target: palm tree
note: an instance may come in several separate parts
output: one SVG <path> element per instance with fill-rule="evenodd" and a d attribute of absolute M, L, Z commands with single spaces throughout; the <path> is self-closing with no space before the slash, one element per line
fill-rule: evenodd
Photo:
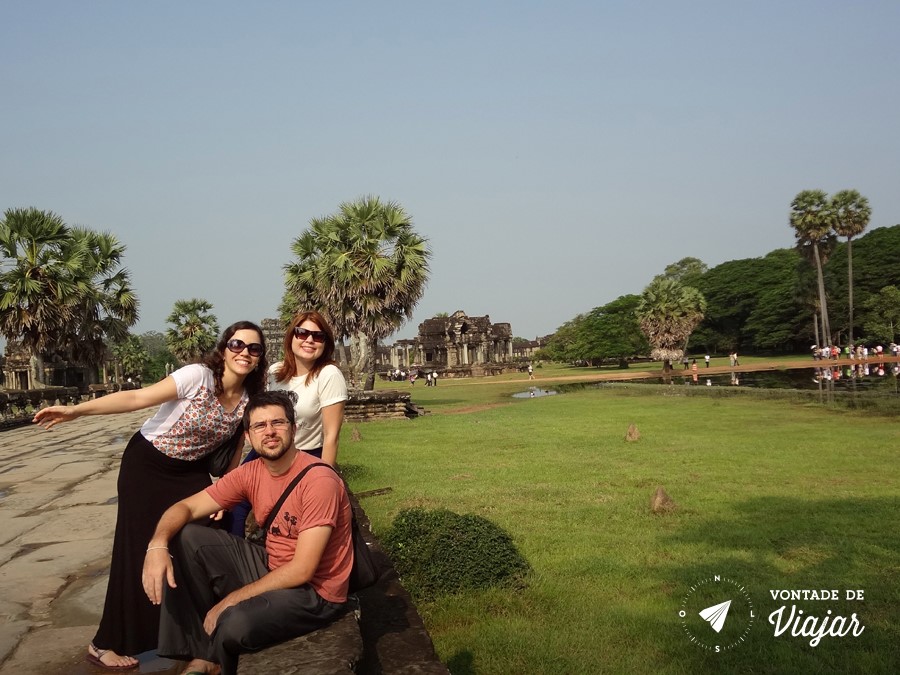
<path fill-rule="evenodd" d="M 35 360 L 34 381 L 44 383 L 43 357 L 74 318 L 79 291 L 76 279 L 87 252 L 78 246 L 68 246 L 70 231 L 60 216 L 33 208 L 8 209 L 0 226 L 0 254 L 2 258 L 0 277 L 0 331 L 8 340 L 17 342 L 30 351 Z"/>
<path fill-rule="evenodd" d="M 297 260 L 285 266 L 285 295 L 280 309 L 285 319 L 302 308 L 317 308 L 332 324 L 339 341 L 348 335 L 358 347 L 352 374 L 357 372 L 365 374 L 364 390 L 374 389 L 375 357 L 378 341 L 396 331 L 408 318 L 424 291 L 428 274 L 428 261 L 431 254 L 426 241 L 414 231 L 410 215 L 396 202 L 382 202 L 378 197 L 368 196 L 352 202 L 341 203 L 337 213 L 309 221 L 309 228 L 292 243 L 292 250 Z"/>
<path fill-rule="evenodd" d="M 213 349 L 217 341 L 219 329 L 216 317 L 210 313 L 213 307 L 207 300 L 195 299 L 176 301 L 172 311 L 165 321 L 173 326 L 166 331 L 166 343 L 173 354 L 184 363 L 196 361 L 205 353 Z"/>
<path fill-rule="evenodd" d="M 799 250 L 803 253 L 811 248 L 817 272 L 819 300 L 819 306 L 821 313 L 823 332 L 822 338 L 826 345 L 830 345 L 832 341 L 822 267 L 824 262 L 821 253 L 821 247 L 833 238 L 832 229 L 834 221 L 833 210 L 825 192 L 820 190 L 806 190 L 797 194 L 791 204 L 790 225 L 794 228 Z"/>
<path fill-rule="evenodd" d="M 64 333 L 68 340 L 65 351 L 68 358 L 77 362 L 98 366 L 108 357 L 107 344 L 120 342 L 127 337 L 129 328 L 135 324 L 138 318 L 138 300 L 131 287 L 129 271 L 120 266 L 125 248 L 112 234 L 96 232 L 82 228 L 73 228 L 67 245 L 82 249 L 84 253 L 82 264 L 76 276 L 79 298 L 71 327 Z"/>
<path fill-rule="evenodd" d="M 0 251 L 3 271 L 0 275 L 0 331 L 7 339 L 19 342 L 30 351 L 36 362 L 35 380 L 43 383 L 43 359 L 51 355 L 86 365 L 99 366 L 106 353 L 106 342 L 121 339 L 137 319 L 138 301 L 131 288 L 129 273 L 120 265 L 125 248 L 110 234 L 94 232 L 85 228 L 69 228 L 57 214 L 32 208 L 7 210 L 0 226 Z"/>
<path fill-rule="evenodd" d="M 852 251 L 852 238 L 862 233 L 868 225 L 871 214 L 871 210 L 867 198 L 863 196 L 856 190 L 844 190 L 837 193 L 832 197 L 831 206 L 834 213 L 833 227 L 836 234 L 847 238 L 848 254 L 848 292 L 849 314 L 849 344 L 853 344 L 854 340 L 853 332 L 854 324 Z"/>
<path fill-rule="evenodd" d="M 650 342 L 652 358 L 663 361 L 664 377 L 668 378 L 671 362 L 680 359 L 684 353 L 683 346 L 690 335 L 703 318 L 706 308 L 706 301 L 703 295 L 695 288 L 683 285 L 674 279 L 661 276 L 655 278 L 644 290 L 636 309 L 636 313 L 642 331 Z"/>

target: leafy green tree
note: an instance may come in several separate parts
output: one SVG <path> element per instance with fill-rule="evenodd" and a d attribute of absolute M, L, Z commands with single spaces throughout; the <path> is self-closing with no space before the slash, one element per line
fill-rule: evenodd
<path fill-rule="evenodd" d="M 140 335 L 141 342 L 148 354 L 148 360 L 141 374 L 141 382 L 154 383 L 164 378 L 174 367 L 178 360 L 168 348 L 165 334 L 155 331 L 149 331 Z"/>
<path fill-rule="evenodd" d="M 900 224 L 871 230 L 853 241 L 853 260 L 854 304 L 861 306 L 870 296 L 878 293 L 882 287 L 893 285 L 900 285 L 900 269 L 897 264 L 900 253 Z M 846 271 L 847 267 L 847 245 L 840 243 L 826 265 L 826 287 L 838 297 L 847 297 L 849 289 L 844 288 L 843 284 L 847 283 Z M 833 273 L 828 272 L 833 267 Z"/>
<path fill-rule="evenodd" d="M 702 320 L 706 309 L 706 300 L 696 288 L 684 286 L 673 279 L 657 276 L 644 290 L 636 309 L 636 313 L 641 329 L 647 338 L 650 345 L 652 358 L 663 361 L 664 376 L 668 376 L 672 361 L 680 359 L 684 355 L 683 345 L 692 332 Z"/>
<path fill-rule="evenodd" d="M 415 232 L 409 214 L 396 202 L 382 202 L 378 197 L 368 196 L 352 202 L 341 203 L 336 214 L 310 220 L 309 228 L 291 243 L 296 260 L 285 266 L 285 294 L 281 307 L 282 317 L 286 318 L 304 308 L 316 308 L 330 321 L 340 341 L 347 335 L 356 349 L 351 375 L 362 373 L 365 377 L 364 390 L 374 389 L 377 342 L 396 331 L 409 317 L 424 292 L 429 270 L 428 263 L 431 254 L 426 240 Z"/>
<path fill-rule="evenodd" d="M 683 285 L 698 288 L 700 280 L 708 270 L 708 266 L 699 259 L 695 257 L 685 257 L 678 261 L 667 266 L 664 271 L 663 276 L 677 281 Z"/>
<path fill-rule="evenodd" d="M 756 274 L 748 284 L 754 300 L 741 328 L 744 339 L 740 344 L 746 346 L 745 351 L 769 351 L 794 352 L 801 349 L 805 350 L 814 331 L 815 319 L 810 324 L 809 299 L 816 297 L 814 270 L 793 249 L 778 249 L 759 259 Z"/>
<path fill-rule="evenodd" d="M 594 363 L 609 359 L 618 359 L 620 367 L 628 367 L 627 358 L 637 355 L 647 355 L 650 351 L 650 347 L 640 325 L 636 312 L 642 298 L 636 295 L 624 295 L 603 306 L 595 308 L 587 314 L 581 328 L 583 333 L 582 342 L 586 349 L 582 357 Z"/>
<path fill-rule="evenodd" d="M 536 353 L 536 358 L 563 363 L 570 363 L 580 359 L 578 341 L 585 318 L 585 314 L 580 314 L 558 327 L 545 346 Z"/>
<path fill-rule="evenodd" d="M 132 379 L 138 382 L 142 382 L 142 374 L 150 358 L 149 354 L 139 336 L 129 334 L 122 340 L 113 346 L 111 350 L 121 369 L 123 379 Z"/>
<path fill-rule="evenodd" d="M 900 333 L 900 288 L 892 285 L 884 287 L 876 294 L 871 295 L 863 306 L 864 329 L 867 340 L 889 343 L 896 342 L 898 333 Z"/>
<path fill-rule="evenodd" d="M 183 363 L 193 362 L 198 360 L 202 355 L 215 347 L 218 338 L 219 328 L 216 317 L 211 312 L 213 305 L 205 300 L 195 298 L 193 299 L 176 301 L 172 311 L 166 321 L 173 326 L 166 331 L 166 344 L 173 354 Z"/>
<path fill-rule="evenodd" d="M 797 295 L 798 268 L 812 280 L 812 291 L 815 296 L 815 272 L 794 249 L 777 249 L 763 257 L 728 261 L 710 269 L 698 282 L 699 289 L 708 302 L 704 320 L 690 338 L 694 344 L 702 345 L 708 352 L 719 353 L 736 348 L 743 352 L 752 352 L 763 349 L 787 352 L 795 350 L 800 343 L 808 340 L 808 313 L 804 295 Z"/>
<path fill-rule="evenodd" d="M 165 334 L 158 331 L 151 330 L 144 333 L 139 336 L 144 348 L 151 357 L 161 352 L 169 353 Z"/>
<path fill-rule="evenodd" d="M 871 215 L 871 209 L 867 199 L 855 190 L 844 190 L 832 196 L 831 207 L 834 213 L 833 227 L 837 235 L 847 238 L 848 288 L 849 322 L 848 327 L 850 344 L 854 341 L 853 331 L 854 325 L 853 282 L 853 264 L 852 243 L 853 237 L 862 234 L 869 222 Z"/>
<path fill-rule="evenodd" d="M 797 194 L 791 204 L 790 224 L 794 229 L 800 251 L 812 251 L 812 258 L 816 267 L 818 283 L 819 303 L 823 331 L 822 342 L 827 345 L 833 343 L 829 319 L 823 272 L 823 264 L 822 247 L 829 244 L 833 238 L 834 210 L 825 192 L 821 190 L 806 190 Z"/>

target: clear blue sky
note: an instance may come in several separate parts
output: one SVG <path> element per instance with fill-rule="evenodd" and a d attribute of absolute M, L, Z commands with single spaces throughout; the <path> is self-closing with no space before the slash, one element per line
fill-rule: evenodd
<path fill-rule="evenodd" d="M 57 212 L 68 222 L 114 233 L 127 246 L 126 261 L 142 306 L 137 332 L 162 329 L 175 300 L 199 296 L 212 302 L 220 323 L 275 316 L 291 242 L 313 218 L 334 211 L 340 202 L 371 193 L 403 204 L 433 248 L 432 279 L 415 313 L 398 337 L 414 336 L 418 323 L 439 312 L 461 310 L 512 324 L 514 334 L 529 338 L 551 332 L 574 315 L 641 289 L 670 262 L 692 255 L 711 265 L 794 245 L 787 219 L 791 198 L 802 189 L 858 189 L 871 200 L 873 228 L 900 223 L 900 2 L 886 2 L 399 2 L 33 2 L 0 3 L 0 208 L 32 206 Z"/>

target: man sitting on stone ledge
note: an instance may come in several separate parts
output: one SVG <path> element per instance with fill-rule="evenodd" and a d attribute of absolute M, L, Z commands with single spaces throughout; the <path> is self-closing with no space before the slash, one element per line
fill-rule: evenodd
<path fill-rule="evenodd" d="M 190 661 L 184 672 L 236 674 L 239 654 L 260 649 L 314 631 L 341 616 L 346 610 L 349 574 L 352 566 L 351 507 L 343 482 L 329 466 L 312 467 L 287 498 L 268 532 L 264 548 L 219 530 L 188 524 L 248 499 L 259 523 L 264 520 L 293 478 L 317 459 L 294 446 L 295 418 L 293 402 L 286 392 L 265 392 L 252 397 L 246 407 L 243 421 L 248 440 L 261 458 L 238 467 L 208 488 L 172 506 L 163 515 L 147 548 L 143 572 L 143 586 L 151 602 L 162 605 L 158 655 Z"/>

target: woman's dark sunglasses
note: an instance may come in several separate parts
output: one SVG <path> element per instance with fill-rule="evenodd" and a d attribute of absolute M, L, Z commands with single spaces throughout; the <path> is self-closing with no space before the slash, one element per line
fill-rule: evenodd
<path fill-rule="evenodd" d="M 225 344 L 228 350 L 239 355 L 245 348 L 251 356 L 258 357 L 262 355 L 264 350 L 262 345 L 258 343 L 245 344 L 241 339 L 231 339 Z"/>
<path fill-rule="evenodd" d="M 297 326 L 294 329 L 294 335 L 302 341 L 305 341 L 310 335 L 315 343 L 321 343 L 325 342 L 326 336 L 326 332 L 319 330 L 313 330 L 313 331 Z"/>

